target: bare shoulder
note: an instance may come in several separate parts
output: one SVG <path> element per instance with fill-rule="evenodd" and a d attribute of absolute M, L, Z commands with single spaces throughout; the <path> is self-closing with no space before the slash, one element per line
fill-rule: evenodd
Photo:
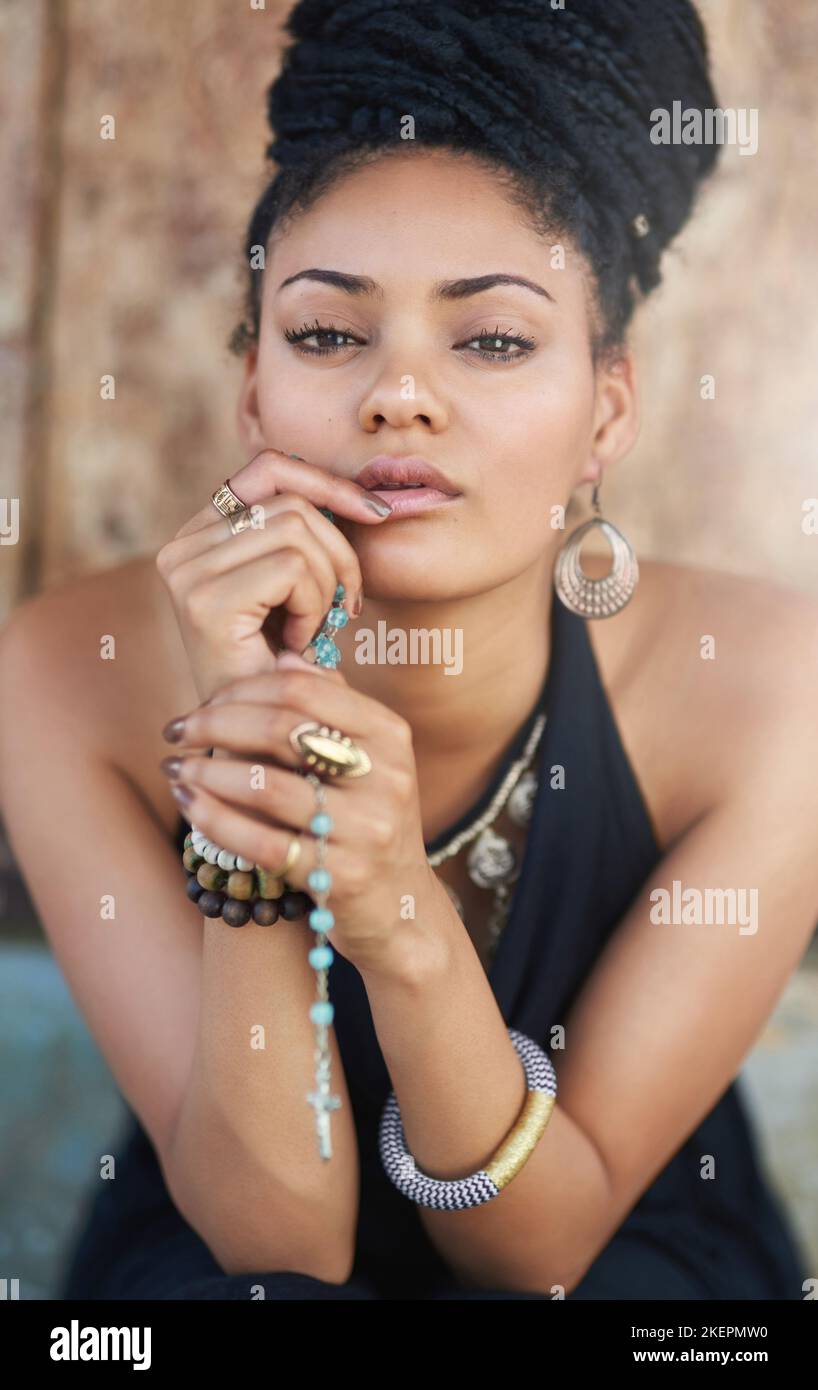
<path fill-rule="evenodd" d="M 168 751 L 160 730 L 171 717 L 198 703 L 170 601 L 151 555 L 81 577 L 22 601 L 0 632 L 6 706 L 12 715 L 16 700 L 40 702 L 44 719 L 58 722 L 65 737 L 78 740 L 90 751 L 123 770 L 139 788 L 165 826 L 171 830 L 177 811 L 158 763 Z"/>
<path fill-rule="evenodd" d="M 589 622 L 592 643 L 624 745 L 642 786 L 660 843 L 664 848 L 744 777 L 750 763 L 764 749 L 775 748 L 782 778 L 811 748 L 817 757 L 815 707 L 818 694 L 818 599 L 785 585 L 693 566 L 640 561 L 640 580 L 631 603 L 614 618 Z"/>

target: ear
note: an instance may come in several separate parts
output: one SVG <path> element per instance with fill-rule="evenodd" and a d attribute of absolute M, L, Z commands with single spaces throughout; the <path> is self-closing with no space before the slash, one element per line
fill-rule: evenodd
<path fill-rule="evenodd" d="M 244 360 L 244 374 L 238 398 L 236 418 L 239 435 L 245 455 L 249 459 L 268 446 L 264 436 L 259 412 L 257 384 L 258 372 L 258 347 L 254 346 L 247 350 Z"/>
<path fill-rule="evenodd" d="M 629 347 L 598 365 L 597 372 L 591 446 L 588 461 L 579 482 L 599 482 L 606 468 L 626 455 L 638 437 L 640 422 L 640 408 L 633 355 Z"/>

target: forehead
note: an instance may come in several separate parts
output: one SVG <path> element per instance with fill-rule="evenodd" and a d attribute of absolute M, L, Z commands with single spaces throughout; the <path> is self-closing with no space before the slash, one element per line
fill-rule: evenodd
<path fill-rule="evenodd" d="M 558 240 L 565 248 L 564 266 L 553 264 L 557 234 L 543 236 L 530 226 L 527 214 L 508 197 L 499 179 L 469 157 L 449 150 L 415 150 L 388 154 L 344 175 L 279 234 L 273 233 L 268 251 L 265 290 L 272 294 L 284 279 L 311 265 L 365 274 L 383 286 L 385 293 L 425 292 L 433 281 L 502 272 L 524 275 L 542 284 L 557 301 L 583 303 L 587 267 L 563 235 Z M 523 304 L 523 294 L 512 291 L 513 302 Z"/>

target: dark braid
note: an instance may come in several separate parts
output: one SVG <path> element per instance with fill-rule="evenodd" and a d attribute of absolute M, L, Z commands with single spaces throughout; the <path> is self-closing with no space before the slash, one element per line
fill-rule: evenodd
<path fill-rule="evenodd" d="M 656 146 L 650 141 L 651 112 L 680 100 L 683 109 L 715 108 L 704 30 L 691 0 L 566 0 L 565 10 L 552 10 L 547 0 L 299 0 L 285 24 L 292 41 L 268 93 L 268 119 L 274 135 L 264 154 L 278 168 L 254 208 L 245 237 L 245 261 L 293 216 L 304 211 L 345 174 L 393 149 L 440 147 L 469 154 L 498 177 L 507 196 L 528 214 L 532 226 L 543 235 L 571 237 L 594 270 L 601 327 L 593 345 L 595 354 L 621 344 L 639 292 L 646 294 L 659 283 L 661 254 L 689 218 L 700 183 L 714 167 L 720 148 L 714 144 Z M 243 322 L 231 334 L 229 349 L 240 355 L 259 335 L 261 271 L 249 270 Z M 408 115 L 414 118 L 414 140 L 401 139 L 401 120 Z M 638 236 L 633 220 L 642 213 L 648 220 L 647 234 Z"/>

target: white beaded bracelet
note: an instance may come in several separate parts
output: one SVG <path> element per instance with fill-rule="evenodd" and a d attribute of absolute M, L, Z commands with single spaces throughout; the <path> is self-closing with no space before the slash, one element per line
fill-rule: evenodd
<path fill-rule="evenodd" d="M 528 1091 L 520 1117 L 485 1166 L 475 1174 L 459 1179 L 445 1180 L 432 1177 L 419 1170 L 407 1148 L 396 1095 L 391 1092 L 384 1106 L 379 1131 L 379 1146 L 382 1163 L 389 1178 L 402 1194 L 418 1204 L 439 1210 L 459 1210 L 477 1206 L 497 1196 L 523 1166 L 547 1125 L 555 1103 L 557 1091 L 556 1075 L 550 1059 L 542 1047 L 516 1029 L 508 1028 L 509 1034 L 525 1069 Z"/>
<path fill-rule="evenodd" d="M 209 839 L 195 825 L 191 824 L 191 842 L 196 852 L 204 858 L 206 862 L 216 865 L 228 873 L 235 869 L 248 872 L 256 867 L 253 861 L 225 849 Z"/>

